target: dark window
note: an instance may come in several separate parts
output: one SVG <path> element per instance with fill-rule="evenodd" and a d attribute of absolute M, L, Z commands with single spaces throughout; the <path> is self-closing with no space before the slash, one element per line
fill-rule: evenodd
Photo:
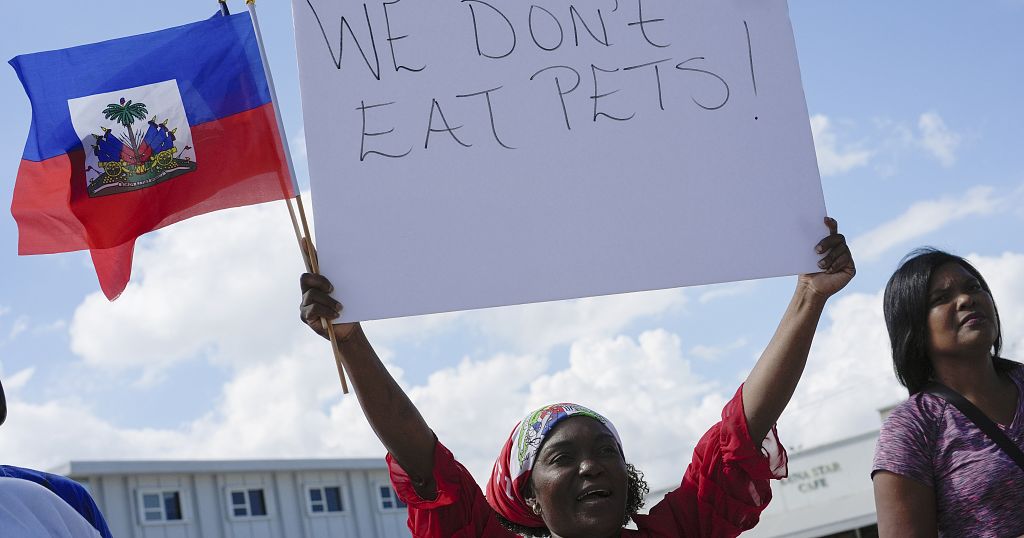
<path fill-rule="evenodd" d="M 408 506 L 399 499 L 396 492 L 389 486 L 382 486 L 379 487 L 380 505 L 382 509 L 404 509 Z"/>
<path fill-rule="evenodd" d="M 336 513 L 344 510 L 340 486 L 317 486 L 308 488 L 309 496 L 309 502 L 310 512 L 315 513 Z"/>
<path fill-rule="evenodd" d="M 250 505 L 250 516 L 263 516 L 267 515 L 264 499 L 264 494 L 262 489 L 250 489 L 248 493 Z"/>
<path fill-rule="evenodd" d="M 144 521 L 149 522 L 172 521 L 182 521 L 183 517 L 180 498 L 180 492 L 172 490 L 170 491 L 158 491 L 143 493 L 141 495 L 142 507 L 142 517 Z"/>
<path fill-rule="evenodd" d="M 243 490 L 234 490 L 230 492 L 230 496 L 232 513 L 235 517 L 252 517 L 267 516 L 267 511 L 265 502 L 264 491 L 261 487 Z"/>

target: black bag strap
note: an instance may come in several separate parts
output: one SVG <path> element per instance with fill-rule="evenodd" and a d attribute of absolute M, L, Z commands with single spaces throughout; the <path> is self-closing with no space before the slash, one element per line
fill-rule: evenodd
<path fill-rule="evenodd" d="M 925 392 L 939 397 L 953 405 L 959 410 L 977 426 L 1008 455 L 1013 459 L 1018 466 L 1024 471 L 1024 453 L 1003 431 L 972 403 L 954 390 L 940 383 L 934 381 L 924 388 Z"/>

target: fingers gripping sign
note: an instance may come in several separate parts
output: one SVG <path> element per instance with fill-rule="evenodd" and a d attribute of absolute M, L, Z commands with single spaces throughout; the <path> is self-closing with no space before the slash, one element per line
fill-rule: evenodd
<path fill-rule="evenodd" d="M 821 272 L 801 275 L 800 282 L 811 290 L 827 298 L 842 289 L 856 275 L 856 268 L 848 245 L 845 236 L 838 232 L 838 223 L 834 218 L 826 217 L 824 222 L 829 231 L 829 235 L 824 238 L 816 245 L 815 250 L 821 257 L 818 263 Z"/>
<path fill-rule="evenodd" d="M 311 273 L 304 273 L 300 278 L 300 284 L 302 292 L 302 300 L 300 306 L 300 319 L 315 332 L 325 338 L 331 338 L 324 325 L 323 320 L 331 321 L 338 318 L 343 308 L 342 304 L 329 295 L 335 290 L 332 284 L 325 276 Z M 357 323 L 342 323 L 338 324 L 329 324 L 333 329 L 335 338 L 342 343 L 348 340 L 357 326 Z"/>

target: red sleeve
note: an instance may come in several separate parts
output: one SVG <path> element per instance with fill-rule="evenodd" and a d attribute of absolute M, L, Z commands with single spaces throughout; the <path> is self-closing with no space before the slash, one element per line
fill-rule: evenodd
<path fill-rule="evenodd" d="M 500 526 L 493 511 L 487 503 L 481 489 L 470 474 L 440 442 L 436 442 L 435 449 L 433 477 L 437 485 L 437 497 L 432 500 L 423 499 L 418 496 L 407 473 L 389 453 L 386 458 L 392 483 L 399 498 L 408 505 L 408 525 L 415 538 L 516 538 L 513 534 Z"/>
<path fill-rule="evenodd" d="M 770 501 L 772 494 L 768 480 L 783 478 L 787 476 L 787 457 L 784 447 L 780 444 L 774 426 L 759 447 L 750 437 L 743 409 L 741 386 L 722 412 L 722 421 L 711 427 L 698 442 L 679 488 L 667 494 L 664 499 L 652 508 L 648 516 L 636 516 L 640 536 L 673 536 L 731 538 L 756 526 L 760 514 Z"/>

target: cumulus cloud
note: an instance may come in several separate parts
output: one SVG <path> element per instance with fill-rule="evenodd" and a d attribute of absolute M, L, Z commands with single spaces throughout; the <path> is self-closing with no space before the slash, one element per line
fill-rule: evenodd
<path fill-rule="evenodd" d="M 118 300 L 110 304 L 99 292 L 88 296 L 75 312 L 70 325 L 71 349 L 90 365 L 104 368 L 140 369 L 150 376 L 177 362 L 203 355 L 218 363 L 236 365 L 272 357 L 291 347 L 303 328 L 297 321 L 298 278 L 303 266 L 284 204 L 279 202 L 213 213 L 188 220 L 159 232 L 138 246 L 132 282 Z"/>
<path fill-rule="evenodd" d="M 858 144 L 846 144 L 840 145 L 839 136 L 829 117 L 821 114 L 816 114 L 810 118 L 813 137 L 817 154 L 819 169 L 822 176 L 831 176 L 845 173 L 853 169 L 867 165 L 874 153 Z"/>
<path fill-rule="evenodd" d="M 423 384 L 410 385 L 384 352 L 385 362 L 441 438 L 480 480 L 485 479 L 499 447 L 517 420 L 534 407 L 557 401 L 576 401 L 608 415 L 623 435 L 627 457 L 647 473 L 653 487 L 663 487 L 677 481 L 699 436 L 718 418 L 721 407 L 737 387 L 713 382 L 693 371 L 693 344 L 684 346 L 683 337 L 664 330 L 649 330 L 637 336 L 584 337 L 571 342 L 567 363 L 554 366 L 546 355 L 501 353 L 481 358 L 467 357 L 452 367 L 433 372 Z M 74 458 L 380 457 L 384 451 L 367 424 L 355 396 L 341 397 L 332 362 L 321 339 L 304 332 L 283 352 L 238 366 L 210 412 L 176 428 L 124 428 L 98 417 L 87 404 L 72 397 L 38 404 L 23 402 L 18 388 L 11 389 L 11 417 L 1 433 L 0 460 L 46 468 Z M 812 446 L 879 427 L 877 409 L 906 398 L 893 376 L 881 308 L 881 292 L 847 294 L 829 306 L 812 349 L 806 372 L 779 425 L 780 437 L 787 446 Z M 1019 358 L 1024 348 L 1024 285 L 1018 277 L 1024 269 L 1024 254 L 1006 253 L 995 257 L 969 256 L 988 279 L 1001 309 L 1007 356 Z M 20 388 L 32 378 L 31 368 L 14 374 L 9 385 Z"/>
<path fill-rule="evenodd" d="M 882 314 L 880 292 L 873 294 L 856 293 L 844 296 L 828 308 L 826 317 L 828 324 L 816 335 L 805 372 L 792 401 L 779 422 L 780 439 L 788 446 L 812 446 L 881 426 L 877 409 L 901 400 L 906 394 L 893 377 L 887 335 Z"/>
<path fill-rule="evenodd" d="M 467 321 L 502 344 L 518 352 L 545 353 L 555 346 L 564 345 L 583 338 L 617 333 L 637 319 L 658 315 L 666 312 L 685 308 L 687 297 L 682 289 L 663 290 L 533 304 L 507 308 L 490 309 L 472 313 L 467 316 Z"/>
<path fill-rule="evenodd" d="M 702 344 L 694 346 L 690 349 L 690 354 L 697 358 L 707 361 L 715 361 L 727 354 L 743 348 L 747 346 L 748 342 L 746 338 L 740 338 L 730 343 L 722 346 L 711 346 Z"/>
<path fill-rule="evenodd" d="M 24 387 L 34 375 L 35 371 L 35 367 L 30 367 L 28 368 L 22 369 L 10 376 L 5 376 L 4 387 L 5 391 L 17 391 Z"/>
<path fill-rule="evenodd" d="M 662 487 L 678 480 L 698 437 L 714 421 L 734 387 L 719 388 L 693 373 L 678 336 L 658 329 L 638 336 L 580 340 L 571 345 L 568 365 L 550 372 L 547 358 L 535 355 L 499 355 L 477 360 L 467 357 L 455 366 L 434 372 L 423 385 L 407 386 L 400 369 L 388 366 L 440 437 L 481 481 L 486 477 L 501 444 L 516 422 L 530 409 L 557 401 L 575 401 L 595 408 L 615 422 L 625 440 L 628 457 L 646 471 L 654 484 Z M 14 390 L 11 403 L 11 419 L 4 429 L 0 460 L 50 468 L 69 459 L 303 457 L 382 456 L 383 449 L 368 426 L 354 395 L 342 398 L 330 358 L 324 357 L 322 341 L 311 335 L 287 353 L 242 367 L 225 386 L 214 410 L 178 428 L 121 428 L 95 415 L 88 404 L 73 398 L 34 404 L 22 401 Z M 18 373 L 12 379 L 31 377 Z"/>
<path fill-rule="evenodd" d="M 917 238 L 940 229 L 951 223 L 971 216 L 988 215 L 1000 209 L 1004 205 L 991 187 L 980 186 L 971 188 L 965 194 L 918 202 L 914 204 L 898 217 L 884 223 L 856 238 L 852 243 L 851 247 L 861 262 L 875 260 L 891 248 L 905 244 Z"/>
<path fill-rule="evenodd" d="M 7 338 L 8 341 L 12 341 L 29 328 L 28 318 L 24 316 L 19 316 L 13 323 L 8 333 Z"/>
<path fill-rule="evenodd" d="M 780 437 L 787 446 L 814 446 L 881 426 L 878 409 L 900 402 L 907 397 L 906 391 L 895 379 L 882 311 L 882 291 L 871 294 L 857 293 L 844 296 L 830 307 L 826 316 L 829 323 L 816 335 L 807 368 L 791 404 L 783 414 L 779 424 Z M 1024 286 L 1019 277 L 1024 268 L 1024 254 L 1006 253 L 996 257 L 968 256 L 987 279 L 1000 309 L 1004 339 L 1004 356 L 1019 360 L 1024 349 Z"/>
<path fill-rule="evenodd" d="M 840 175 L 873 163 L 876 170 L 884 175 L 892 175 L 897 170 L 897 164 L 903 155 L 921 153 L 935 159 L 943 166 L 948 168 L 954 165 L 964 137 L 949 127 L 939 113 L 931 111 L 920 115 L 915 122 L 886 118 L 875 118 L 874 129 L 866 140 L 851 142 L 845 141 L 858 125 L 852 121 L 836 122 L 827 115 L 817 114 L 810 118 L 820 173 L 824 177 Z"/>
<path fill-rule="evenodd" d="M 941 116 L 934 112 L 929 112 L 921 115 L 918 121 L 918 128 L 920 135 L 919 143 L 924 150 L 933 156 L 945 167 L 951 167 L 956 161 L 956 152 L 961 142 L 961 136 L 948 128 Z"/>

